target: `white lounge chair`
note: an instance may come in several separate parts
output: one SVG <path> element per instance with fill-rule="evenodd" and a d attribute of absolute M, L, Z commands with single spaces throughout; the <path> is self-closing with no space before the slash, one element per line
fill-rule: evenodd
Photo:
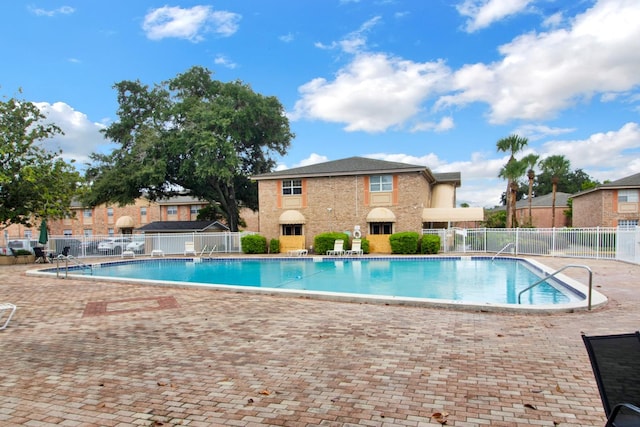
<path fill-rule="evenodd" d="M 353 239 L 352 242 L 352 246 L 350 250 L 344 251 L 348 255 L 363 255 L 363 251 L 361 248 L 361 239 Z"/>
<path fill-rule="evenodd" d="M 291 250 L 288 250 L 287 253 L 290 256 L 299 256 L 297 257 L 303 256 L 308 254 L 308 250 L 306 249 L 295 249 Z"/>
<path fill-rule="evenodd" d="M 121 255 L 122 258 L 135 258 L 135 252 L 131 250 L 126 250 L 122 252 Z"/>
<path fill-rule="evenodd" d="M 6 319 L 0 328 L 0 330 L 5 329 L 8 325 L 12 317 L 16 310 L 16 306 L 14 304 L 8 303 L 0 303 L 0 322 L 4 316 L 7 316 Z"/>
<path fill-rule="evenodd" d="M 191 255 L 197 256 L 197 254 L 195 250 L 195 245 L 193 241 L 187 241 L 189 242 L 185 242 L 185 246 L 184 255 L 193 254 Z"/>
<path fill-rule="evenodd" d="M 328 255 L 343 255 L 345 254 L 345 250 L 343 249 L 344 243 L 343 239 L 338 239 L 334 241 L 334 248 L 331 250 L 329 250 L 325 253 Z"/>

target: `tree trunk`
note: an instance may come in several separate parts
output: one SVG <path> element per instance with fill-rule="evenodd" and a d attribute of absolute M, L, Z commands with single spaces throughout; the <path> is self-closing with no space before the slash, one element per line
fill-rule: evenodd
<path fill-rule="evenodd" d="M 507 184 L 507 187 L 505 195 L 506 203 L 506 228 L 512 228 L 513 224 L 512 221 L 512 217 L 511 213 L 513 209 L 512 210 L 511 201 L 512 203 L 511 196 L 511 181 L 509 180 Z"/>

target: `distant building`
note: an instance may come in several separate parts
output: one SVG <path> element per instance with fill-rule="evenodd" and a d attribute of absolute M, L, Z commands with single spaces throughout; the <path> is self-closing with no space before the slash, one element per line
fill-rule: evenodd
<path fill-rule="evenodd" d="M 76 201 L 71 206 L 72 215 L 62 220 L 48 220 L 49 233 L 53 236 L 101 236 L 144 231 L 143 227 L 156 222 L 188 222 L 197 221 L 199 210 L 207 206 L 208 202 L 196 199 L 190 196 L 177 196 L 154 202 L 142 198 L 138 199 L 131 205 L 121 206 L 105 204 L 94 207 L 87 207 Z M 37 239 L 39 223 L 30 228 L 20 225 L 12 225 L 6 229 L 6 235 L 10 238 L 26 238 Z M 257 213 L 245 208 L 241 212 L 241 217 L 246 223 L 245 229 L 249 231 L 258 231 L 258 217 Z M 220 231 L 220 227 L 216 226 L 211 231 Z M 216 223 L 225 228 L 226 224 Z M 208 221 L 208 225 L 214 222 Z"/>
<path fill-rule="evenodd" d="M 529 216 L 529 199 L 520 200 L 516 204 L 515 214 L 517 220 L 518 226 L 532 226 L 538 228 L 552 228 L 552 213 L 553 195 L 550 193 L 545 195 L 531 198 L 531 219 Z M 556 192 L 555 211 L 555 227 L 565 227 L 571 225 L 570 218 L 563 213 L 569 208 L 567 199 L 571 198 L 571 194 L 560 192 Z"/>
<path fill-rule="evenodd" d="M 609 183 L 603 184 L 595 188 L 578 193 L 572 196 L 573 204 L 573 227 L 622 227 L 629 228 L 638 226 L 640 218 L 640 205 L 639 201 L 640 187 L 640 172 Z"/>

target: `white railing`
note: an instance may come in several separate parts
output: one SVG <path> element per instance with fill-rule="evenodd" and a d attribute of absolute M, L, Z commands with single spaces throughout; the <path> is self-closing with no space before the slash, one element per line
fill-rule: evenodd
<path fill-rule="evenodd" d="M 196 255 L 208 256 L 223 253 L 242 253 L 241 237 L 248 233 L 240 233 L 227 232 L 223 233 L 180 233 L 150 234 L 83 236 L 50 236 L 46 248 L 53 255 L 62 253 L 65 247 L 69 247 L 69 254 L 79 258 L 101 256 L 120 256 L 126 249 L 141 255 L 151 255 L 153 250 L 166 255 L 184 255 L 186 242 L 193 242 Z M 101 243 L 101 242 L 110 242 L 109 246 Z M 34 245 L 38 243 L 36 238 Z"/>
<path fill-rule="evenodd" d="M 510 244 L 503 253 L 521 255 L 538 255 L 593 259 L 612 259 L 640 264 L 640 226 L 632 229 L 595 227 L 593 228 L 544 228 L 492 229 L 483 228 L 467 229 L 451 228 L 453 229 L 422 230 L 422 234 L 434 234 L 440 236 L 442 253 L 485 253 L 493 255 Z M 166 255 L 184 255 L 186 242 L 194 242 L 195 254 L 205 256 L 223 253 L 242 253 L 241 237 L 247 233 L 227 233 L 185 233 L 143 234 L 108 236 L 51 236 L 46 247 L 53 254 L 60 254 L 66 246 L 70 246 L 70 254 L 76 257 L 82 257 L 120 255 L 127 247 L 128 243 L 137 242 L 133 247 L 139 255 L 151 255 L 153 250 L 160 251 Z M 99 243 L 114 238 L 127 241 L 115 241 L 110 249 L 100 248 Z M 17 237 L 4 239 L 0 247 L 7 247 L 7 241 L 26 239 Z M 32 246 L 37 246 L 37 238 L 31 240 Z"/>
<path fill-rule="evenodd" d="M 511 242 L 507 253 L 525 255 L 544 255 L 579 258 L 610 259 L 615 259 L 629 262 L 640 263 L 640 228 L 630 229 L 594 227 L 596 228 L 561 228 L 475 229 L 422 230 L 423 234 L 437 234 L 441 240 L 441 252 L 475 252 L 495 254 Z"/>

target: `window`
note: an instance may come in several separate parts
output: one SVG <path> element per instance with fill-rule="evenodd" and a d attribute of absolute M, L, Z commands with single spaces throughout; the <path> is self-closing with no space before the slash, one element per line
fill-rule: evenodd
<path fill-rule="evenodd" d="M 282 180 L 282 195 L 289 195 L 302 194 L 302 181 L 299 179 L 295 180 Z"/>
<path fill-rule="evenodd" d="M 191 205 L 190 207 L 190 211 L 191 215 L 198 215 L 199 211 L 202 207 L 201 205 Z"/>
<path fill-rule="evenodd" d="M 370 192 L 389 192 L 393 190 L 393 180 L 391 175 L 381 175 L 377 176 L 370 176 Z"/>
<path fill-rule="evenodd" d="M 64 229 L 63 231 L 63 235 L 66 236 L 72 236 L 72 230 L 70 229 Z"/>
<path fill-rule="evenodd" d="M 370 234 L 374 234 L 378 235 L 385 234 L 392 234 L 392 229 L 393 229 L 391 221 L 387 223 L 370 223 Z"/>
<path fill-rule="evenodd" d="M 178 211 L 178 207 L 176 206 L 168 206 L 167 209 L 167 214 L 170 215 L 177 215 Z"/>
<path fill-rule="evenodd" d="M 93 233 L 91 229 L 85 229 L 84 232 L 84 236 L 86 237 L 90 237 L 94 234 Z"/>
<path fill-rule="evenodd" d="M 108 217 L 113 217 L 114 213 L 114 211 L 112 207 L 110 207 L 107 209 L 107 213 Z"/>
<path fill-rule="evenodd" d="M 92 216 L 92 210 L 90 209 L 84 209 L 83 214 L 84 217 L 87 218 L 91 218 Z"/>
<path fill-rule="evenodd" d="M 113 236 L 115 233 L 114 234 L 114 230 L 113 228 L 109 228 L 108 230 L 108 234 L 109 236 Z"/>
<path fill-rule="evenodd" d="M 32 231 L 30 230 L 25 230 L 24 235 L 25 239 L 31 240 L 30 239 L 32 238 Z"/>
<path fill-rule="evenodd" d="M 141 207 L 140 210 L 140 214 L 143 218 L 144 217 L 147 215 L 147 207 Z"/>
<path fill-rule="evenodd" d="M 625 202 L 638 203 L 639 199 L 638 194 L 638 190 L 619 190 L 618 193 L 618 202 Z"/>
<path fill-rule="evenodd" d="M 284 224 L 286 225 L 282 225 L 282 235 L 302 235 L 302 225 L 300 224 Z"/>
<path fill-rule="evenodd" d="M 618 223 L 618 227 L 621 229 L 630 230 L 635 229 L 638 225 L 639 221 L 637 220 L 619 220 Z"/>

